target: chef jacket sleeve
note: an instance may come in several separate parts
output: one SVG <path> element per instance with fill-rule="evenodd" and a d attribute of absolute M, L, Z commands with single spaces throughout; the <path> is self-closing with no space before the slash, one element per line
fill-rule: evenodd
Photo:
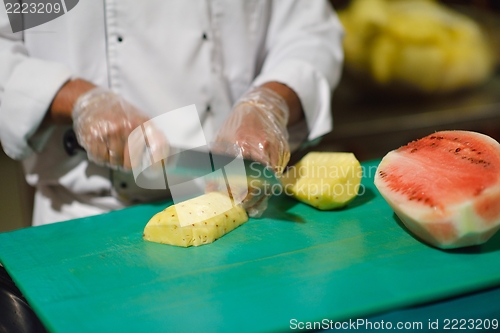
<path fill-rule="evenodd" d="M 255 79 L 252 85 L 257 86 L 267 82 L 275 81 L 285 84 L 296 92 L 301 102 L 304 112 L 308 130 L 306 143 L 311 142 L 332 130 L 332 120 L 330 102 L 332 91 L 340 79 L 343 57 L 342 45 L 343 29 L 335 13 L 327 1 L 276 0 L 272 1 L 272 12 L 267 34 L 265 47 L 266 56 L 260 73 Z"/>
<path fill-rule="evenodd" d="M 30 58 L 24 45 L 22 32 L 12 33 L 5 7 L 0 4 L 0 141 L 6 154 L 12 158 L 18 160 L 27 158 L 33 151 L 42 148 L 34 137 L 54 97 L 62 85 L 71 78 L 71 72 L 67 67 L 61 64 Z M 37 133 L 36 137 L 41 139 L 44 135 Z"/>

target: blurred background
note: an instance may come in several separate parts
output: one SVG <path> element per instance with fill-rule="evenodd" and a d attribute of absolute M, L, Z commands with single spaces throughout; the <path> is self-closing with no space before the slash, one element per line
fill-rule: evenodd
<path fill-rule="evenodd" d="M 332 98 L 332 110 L 334 118 L 334 131 L 323 138 L 319 145 L 297 153 L 292 157 L 291 164 L 310 150 L 354 152 L 360 161 L 380 158 L 388 152 L 410 141 L 427 135 L 435 131 L 460 129 L 482 132 L 500 141 L 500 0 L 329 0 L 337 11 L 346 31 L 344 46 L 346 59 L 342 79 Z M 26 184 L 20 164 L 10 159 L 1 151 L 0 159 L 0 232 L 30 226 L 32 210 L 33 190 Z"/>
<path fill-rule="evenodd" d="M 439 0 L 440 3 L 446 4 L 454 6 L 455 5 L 464 5 L 473 7 L 485 10 L 500 10 L 500 2 L 497 0 Z M 330 0 L 330 1 L 336 10 L 340 10 L 346 8 L 352 0 Z"/>
<path fill-rule="evenodd" d="M 334 117 L 334 131 L 325 137 L 316 149 L 323 150 L 353 151 L 360 160 L 379 158 L 389 151 L 438 130 L 461 129 L 481 132 L 500 140 L 500 0 L 331 0 L 346 30 L 344 46 L 346 60 L 342 79 L 332 98 L 332 110 Z"/>

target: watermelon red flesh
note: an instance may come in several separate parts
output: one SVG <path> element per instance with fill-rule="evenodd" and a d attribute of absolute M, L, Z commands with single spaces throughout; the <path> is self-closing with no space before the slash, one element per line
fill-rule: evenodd
<path fill-rule="evenodd" d="M 382 161 L 377 171 L 375 182 L 379 190 L 410 230 L 434 245 L 441 247 L 454 247 L 477 244 L 485 241 L 485 235 L 491 236 L 500 226 L 500 145 L 494 140 L 482 134 L 464 131 L 446 131 L 433 134 L 402 147 L 388 154 Z"/>
<path fill-rule="evenodd" d="M 484 145 L 484 138 L 477 137 L 477 133 L 460 131 L 455 132 L 449 131 L 431 135 L 402 147 L 395 151 L 400 155 L 401 160 L 396 165 L 389 165 L 381 171 L 387 175 L 384 179 L 392 190 L 399 191 L 407 196 L 408 200 L 417 200 L 441 210 L 445 207 L 479 195 L 485 189 L 498 183 L 500 178 L 500 154 L 498 148 L 493 145 Z"/>

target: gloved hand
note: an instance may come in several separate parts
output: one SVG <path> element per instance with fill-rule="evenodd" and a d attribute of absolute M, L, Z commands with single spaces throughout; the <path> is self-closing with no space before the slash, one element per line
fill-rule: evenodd
<path fill-rule="evenodd" d="M 244 157 L 261 162 L 271 168 L 278 176 L 282 174 L 290 158 L 290 151 L 288 140 L 287 124 L 289 117 L 289 109 L 285 100 L 279 95 L 268 88 L 260 87 L 251 91 L 239 100 L 236 104 L 233 111 L 218 132 L 215 141 L 231 144 L 237 144 L 242 151 Z M 258 217 L 265 211 L 270 194 L 266 189 L 253 187 L 250 182 L 247 198 L 243 201 L 243 206 L 251 217 Z"/>
<path fill-rule="evenodd" d="M 141 162 L 145 154 L 149 154 L 144 144 L 146 143 L 150 150 L 153 160 L 158 161 L 168 155 L 168 143 L 164 135 L 149 122 L 149 117 L 119 96 L 108 90 L 99 87 L 91 90 L 79 97 L 72 110 L 73 126 L 79 144 L 86 150 L 89 159 L 97 164 L 106 166 L 115 169 L 131 169 Z M 134 129 L 141 126 L 148 141 L 145 141 L 141 131 L 136 131 L 134 136 L 130 136 Z"/>

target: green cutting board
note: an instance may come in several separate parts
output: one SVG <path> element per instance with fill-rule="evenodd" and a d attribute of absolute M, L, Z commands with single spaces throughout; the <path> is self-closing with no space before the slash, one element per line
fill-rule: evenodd
<path fill-rule="evenodd" d="M 141 237 L 144 226 L 152 215 L 165 207 L 165 203 L 138 206 L 104 215 L 0 234 L 0 260 L 48 329 L 54 332 L 209 332 L 281 331 L 289 329 L 291 320 L 308 321 L 327 319 L 336 320 L 364 317 L 381 312 L 445 298 L 500 284 L 500 234 L 482 246 L 452 251 L 443 251 L 428 246 L 413 238 L 405 229 L 373 185 L 373 176 L 377 162 L 364 163 L 364 193 L 343 210 L 322 212 L 286 197 L 274 197 L 263 219 L 254 219 L 212 244 L 199 247 L 183 248 L 146 242 Z"/>

